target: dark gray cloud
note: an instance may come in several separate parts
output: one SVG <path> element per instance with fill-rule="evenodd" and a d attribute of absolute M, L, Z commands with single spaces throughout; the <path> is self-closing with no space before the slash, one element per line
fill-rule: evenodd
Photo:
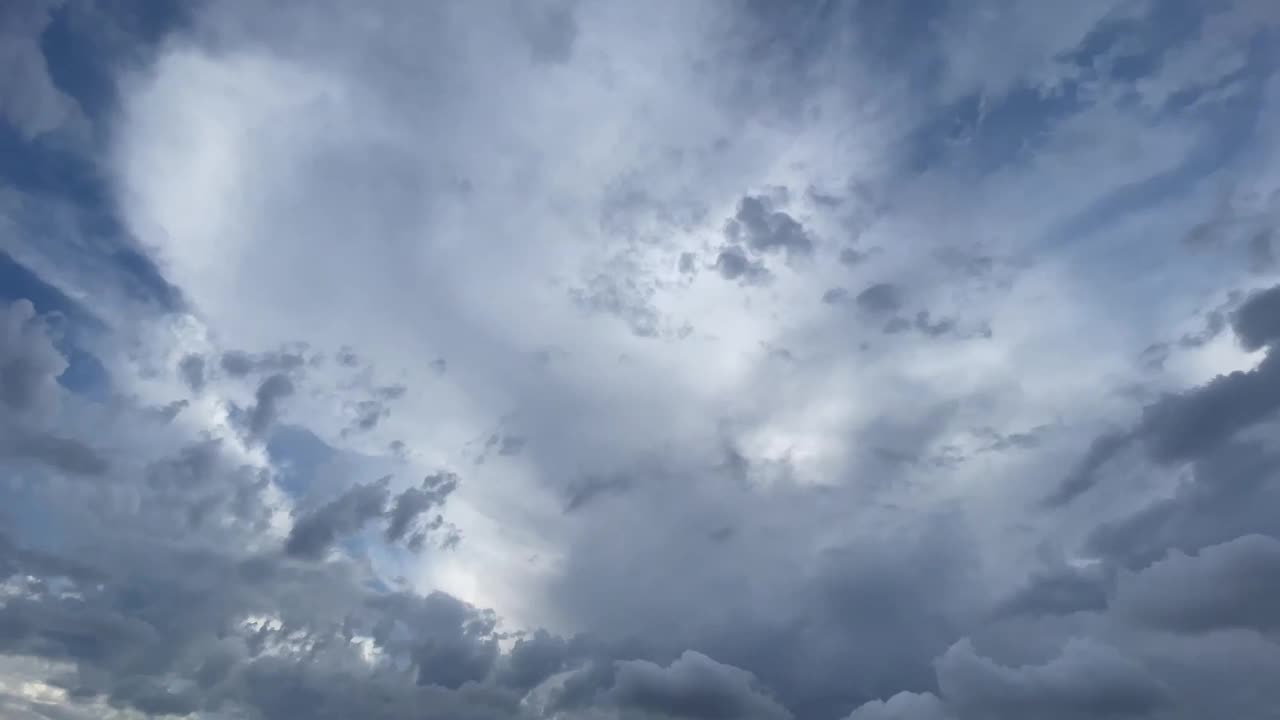
<path fill-rule="evenodd" d="M 565 639 L 540 629 L 531 634 L 518 638 L 512 646 L 511 651 L 501 660 L 496 673 L 497 682 L 502 686 L 528 691 L 559 672 L 568 669 L 569 665 L 581 652 Z"/>
<path fill-rule="evenodd" d="M 585 286 L 571 290 L 570 297 L 580 308 L 614 316 L 624 321 L 634 334 L 641 337 L 656 337 L 662 329 L 662 318 L 652 304 L 654 289 L 644 280 L 632 274 L 620 276 L 614 274 L 600 273 L 589 279 Z"/>
<path fill-rule="evenodd" d="M 1280 354 L 1272 352 L 1254 370 L 1238 371 L 1217 377 L 1200 387 L 1184 393 L 1167 395 L 1144 409 L 1137 431 L 1152 458 L 1160 462 L 1174 462 L 1190 459 L 1207 451 L 1228 439 L 1242 429 L 1266 418 L 1280 406 Z"/>
<path fill-rule="evenodd" d="M 1053 505 L 1068 502 L 1096 485 L 1104 466 L 1136 441 L 1141 443 L 1149 457 L 1157 463 L 1168 464 L 1192 460 L 1219 447 L 1241 431 L 1269 417 L 1280 405 L 1280 355 L 1269 353 L 1255 369 L 1218 376 L 1202 386 L 1180 393 L 1165 395 L 1143 409 L 1141 418 L 1133 431 L 1108 433 L 1095 440 L 1089 452 L 1049 500 Z"/>
<path fill-rule="evenodd" d="M 367 371 L 353 382 L 346 384 L 345 389 L 358 392 L 366 396 L 344 402 L 351 417 L 350 423 L 342 430 L 343 436 L 371 431 L 385 419 L 391 415 L 392 405 L 403 398 L 408 392 L 408 387 L 401 383 L 378 385 L 373 382 L 371 372 Z"/>
<path fill-rule="evenodd" d="M 76 542 L 73 527 L 95 539 L 74 561 L 46 551 L 23 547 L 0 533 L 0 577 L 24 576 L 21 586 L 7 588 L 7 601 L 0 609 L 0 654 L 58 661 L 73 669 L 47 679 L 76 698 L 154 714 L 223 712 L 282 720 L 303 712 L 314 717 L 399 717 L 482 718 L 523 717 L 518 695 L 489 680 L 499 662 L 493 617 L 446 595 L 410 596 L 369 591 L 357 566 L 339 560 L 325 565 L 286 563 L 274 554 L 261 555 L 245 549 L 244 534 L 225 535 L 236 528 L 260 534 L 266 525 L 226 523 L 190 524 L 184 516 L 207 492 L 236 486 L 243 472 L 214 440 L 153 463 L 138 485 L 141 512 L 90 501 L 96 488 L 86 486 L 83 494 L 62 493 L 58 503 L 47 507 L 47 521 L 67 528 L 66 540 Z M 291 551 L 310 557 L 375 516 L 387 499 L 385 490 L 370 482 L 300 517 L 288 542 Z M 372 668 L 352 641 L 352 632 L 370 638 L 381 651 L 398 659 Z M 240 498 L 252 508 L 244 514 L 259 517 L 266 501 L 259 495 Z M 426 483 L 438 498 L 446 494 L 449 482 Z M 85 511 L 84 521 L 73 523 L 77 509 Z"/>
<path fill-rule="evenodd" d="M 1104 466 L 1135 442 L 1140 442 L 1150 459 L 1159 464 L 1186 462 L 1203 456 L 1224 445 L 1239 433 L 1271 417 L 1280 406 L 1280 355 L 1270 347 L 1280 329 L 1273 321 L 1273 313 L 1280 305 L 1280 291 L 1273 288 L 1255 294 L 1246 299 L 1232 318 L 1232 327 L 1243 346 L 1252 349 L 1267 347 L 1267 353 L 1255 368 L 1217 376 L 1203 385 L 1178 393 L 1167 393 L 1143 408 L 1139 421 L 1131 431 L 1109 433 L 1098 438 L 1086 456 L 1049 500 L 1056 504 L 1066 503 L 1096 485 Z"/>
<path fill-rule="evenodd" d="M 54 346 L 45 323 L 36 316 L 34 307 L 29 301 L 20 300 L 11 304 L 0 305 L 0 412 L 29 416 L 45 416 L 52 411 L 57 402 L 57 378 L 68 366 L 62 355 Z"/>
<path fill-rule="evenodd" d="M 958 642 L 937 660 L 938 683 L 945 698 L 961 717 L 1019 720 L 1030 717 L 1052 720 L 1147 717 L 1170 704 L 1172 698 L 1168 689 L 1139 663 L 1113 648 L 1094 641 L 1072 639 L 1059 654 L 1046 663 L 1007 667 L 980 655 L 969 641 Z"/>
<path fill-rule="evenodd" d="M 854 301 L 858 308 L 873 314 L 885 314 L 894 312 L 901 308 L 903 303 L 902 292 L 897 286 L 889 283 L 876 283 L 859 292 L 855 297 Z"/>
<path fill-rule="evenodd" d="M 782 250 L 789 257 L 806 256 L 812 254 L 814 244 L 809 232 L 804 226 L 787 213 L 773 208 L 771 199 L 762 195 L 757 196 L 747 195 L 742 198 L 734 216 L 726 225 L 725 234 L 730 241 L 743 243 L 750 250 L 756 253 L 770 253 Z"/>
<path fill-rule="evenodd" d="M 697 652 L 687 651 L 666 667 L 642 660 L 618 662 L 612 687 L 607 692 L 609 699 L 623 708 L 632 708 L 661 717 L 694 720 L 790 720 L 790 713 L 760 689 L 754 676 L 738 668 L 725 665 Z"/>
<path fill-rule="evenodd" d="M 579 30 L 571 2 L 559 2 L 544 4 L 517 3 L 512 3 L 521 33 L 528 44 L 533 59 L 540 62 L 565 63 L 571 58 Z"/>
<path fill-rule="evenodd" d="M 1116 612 L 1139 624 L 1179 632 L 1201 632 L 1237 628 L 1270 632 L 1280 628 L 1280 608 L 1273 600 L 1280 595 L 1280 540 L 1262 535 L 1245 535 L 1226 542 L 1201 549 L 1193 556 L 1176 551 L 1148 567 L 1120 578 L 1114 602 Z"/>
<path fill-rule="evenodd" d="M 883 323 L 882 332 L 888 335 L 899 335 L 913 331 L 926 338 L 945 338 L 960 339 L 991 338 L 991 328 L 985 323 L 979 323 L 963 329 L 955 318 L 947 317 L 934 318 L 928 310 L 920 310 L 911 318 L 896 314 Z M 859 306 L 869 314 L 878 316 L 891 311 L 886 309 L 899 300 L 886 293 L 874 301 L 870 300 L 866 303 L 858 302 Z M 845 295 L 838 298 L 838 302 L 845 303 L 850 299 Z M 878 303 L 884 303 L 884 309 L 877 310 Z"/>
<path fill-rule="evenodd" d="M 1242 346 L 1249 350 L 1256 350 L 1280 340 L 1280 285 L 1248 295 L 1231 318 L 1233 328 Z"/>
<path fill-rule="evenodd" d="M 890 335 L 895 335 L 907 332 L 914 326 L 907 318 L 896 316 L 889 319 L 884 325 L 882 329 L 885 334 Z"/>
<path fill-rule="evenodd" d="M 1012 450 L 1028 450 L 1040 447 L 1046 434 L 1052 429 L 1050 425 L 1039 425 L 1025 430 L 1006 433 L 990 427 L 979 428 L 974 431 L 974 435 L 987 443 L 981 448 L 981 452 L 1002 452 Z"/>
<path fill-rule="evenodd" d="M 231 351 L 223 354 L 220 360 L 220 365 L 223 371 L 234 377 L 244 377 L 254 370 L 254 361 L 248 354 L 241 351 Z"/>
<path fill-rule="evenodd" d="M 366 399 L 354 403 L 353 408 L 355 416 L 351 425 L 346 428 L 345 432 L 366 432 L 376 427 L 381 420 L 389 416 L 390 410 L 381 401 L 374 399 Z"/>
<path fill-rule="evenodd" d="M 81 439 L 68 436 L 48 426 L 56 414 L 61 390 L 57 380 L 67 367 L 66 359 L 55 346 L 44 318 L 37 316 L 30 301 L 21 300 L 14 303 L 0 306 L 0 458 L 19 458 L 40 463 L 74 475 L 102 475 L 109 467 L 107 457 Z"/>
<path fill-rule="evenodd" d="M 202 390 L 206 381 L 204 356 L 197 354 L 188 354 L 179 362 L 179 375 L 187 386 L 193 391 L 198 392 Z"/>
<path fill-rule="evenodd" d="M 759 498 L 763 515 L 732 491 L 706 492 L 710 478 L 682 476 L 664 478 L 650 474 L 636 480 L 623 503 L 580 514 L 580 522 L 593 522 L 592 542 L 574 546 L 555 597 L 559 609 L 576 617 L 606 644 L 626 647 L 612 656 L 626 658 L 626 653 L 662 666 L 688 649 L 751 673 L 779 704 L 799 718 L 842 717 L 862 702 L 933 681 L 929 662 L 956 640 L 972 561 L 964 534 L 949 518 L 935 518 L 928 532 L 896 537 L 873 550 L 854 543 L 833 547 L 799 564 L 764 562 L 764 558 L 791 558 L 786 531 L 765 520 L 742 522 L 742 518 L 791 515 L 814 519 L 845 505 L 839 492 L 810 498 L 797 507 L 789 493 Z M 728 542 L 708 542 L 708 534 L 732 522 L 737 530 Z M 722 481 L 730 487 L 750 488 L 747 478 L 725 467 Z M 652 526 L 656 518 L 666 518 L 665 531 L 652 537 L 635 534 L 639 528 Z M 628 563 L 616 564 L 617 543 L 628 542 Z M 732 571 L 737 566 L 757 568 L 746 581 Z M 655 583 L 668 589 L 659 595 L 641 591 Z M 698 488 L 674 503 L 678 488 Z M 608 680 L 596 680 L 591 687 L 608 687 Z"/>
<path fill-rule="evenodd" d="M 5 435 L 0 441 L 0 457 L 20 458 L 39 462 L 72 475 L 97 476 L 104 474 L 110 467 L 107 457 L 100 451 L 80 440 L 47 432 L 33 431 L 24 427 L 0 422 L 0 431 Z"/>
<path fill-rule="evenodd" d="M 388 485 L 390 478 L 383 478 L 372 482 L 357 484 L 333 500 L 297 518 L 283 547 L 288 555 L 309 560 L 320 560 L 336 542 L 345 536 L 359 532 L 367 524 L 385 514 L 389 498 Z"/>
<path fill-rule="evenodd" d="M 917 330 L 926 336 L 937 337 L 951 333 L 955 330 L 956 322 L 950 318 L 940 318 L 936 320 L 931 319 L 930 313 L 924 310 L 917 312 L 914 321 L 914 325 Z"/>
<path fill-rule="evenodd" d="M 1113 584 L 1106 567 L 1101 565 L 1085 568 L 1073 567 L 1064 563 L 1057 563 L 1052 566 L 1035 572 L 1010 597 L 998 604 L 994 613 L 997 617 L 1020 616 L 1067 615 L 1078 612 L 1099 611 L 1107 609 Z"/>
<path fill-rule="evenodd" d="M 770 277 L 770 273 L 760 262 L 749 259 L 741 249 L 735 246 L 731 246 L 723 249 L 717 256 L 715 267 L 722 277 L 728 280 L 738 280 L 747 284 L 764 284 Z"/>
<path fill-rule="evenodd" d="M 1051 505 L 1059 505 L 1067 503 L 1091 489 L 1099 480 L 1099 474 L 1102 468 L 1131 445 L 1133 438 L 1131 433 L 1118 431 L 1103 434 L 1094 439 L 1082 459 L 1077 462 L 1075 466 L 1047 501 Z"/>
<path fill-rule="evenodd" d="M 886 701 L 874 700 L 859 707 L 844 720 L 953 720 L 941 701 L 933 694 L 928 692 L 918 693 L 904 691 L 893 696 Z"/>
<path fill-rule="evenodd" d="M 1140 568 L 1160 559 L 1170 550 L 1192 552 L 1245 535 L 1257 533 L 1274 536 L 1280 533 L 1280 524 L 1267 509 L 1280 498 L 1280 449 L 1262 442 L 1238 440 L 1215 448 L 1190 463 L 1187 481 L 1179 484 L 1172 495 L 1154 500 L 1135 511 L 1099 525 L 1089 537 L 1085 549 L 1090 553 L 1127 567 Z"/>
<path fill-rule="evenodd" d="M 576 511 L 606 496 L 624 493 L 633 485 L 634 479 L 631 475 L 622 473 L 606 476 L 585 476 L 571 484 L 566 488 L 564 509 L 566 513 Z"/>
<path fill-rule="evenodd" d="M 845 304 L 850 301 L 850 295 L 848 289 L 841 287 L 835 287 L 825 291 L 822 296 L 822 302 L 826 304 L 833 305 Z"/>
<path fill-rule="evenodd" d="M 305 366 L 306 361 L 301 353 L 283 350 L 261 353 L 250 353 L 242 351 L 229 351 L 222 354 L 219 361 L 220 367 L 227 375 L 239 378 L 255 373 L 289 373 Z"/>
<path fill-rule="evenodd" d="M 481 686 L 452 690 L 435 685 L 414 684 L 394 675 L 373 675 L 353 674 L 348 667 L 298 658 L 261 657 L 251 662 L 242 672 L 237 689 L 245 704 L 266 720 L 286 720 L 303 717 L 319 720 L 344 720 L 357 717 L 372 720 L 398 720 L 409 717 L 431 720 L 500 720 L 526 717 L 519 704 L 519 697 L 509 691 Z"/>
<path fill-rule="evenodd" d="M 77 671 L 55 682 L 80 698 L 105 697 L 113 704 L 151 713 L 206 711 L 250 712 L 256 717 L 284 720 L 304 712 L 308 717 L 400 717 L 483 718 L 520 717 L 517 695 L 493 685 L 466 685 L 485 681 L 498 656 L 491 618 L 448 596 L 366 596 L 333 570 L 298 572 L 262 559 L 253 570 L 215 555 L 187 554 L 171 558 L 153 553 L 164 573 L 135 569 L 151 582 L 145 586 L 82 588 L 76 600 L 39 590 L 0 609 L 0 650 L 74 662 Z M 349 639 L 353 630 L 371 636 L 381 649 L 410 662 L 410 670 L 368 668 Z M 285 614 L 279 624 L 241 624 L 243 614 L 264 610 Z M 335 611 L 347 619 L 335 626 L 329 614 Z"/>
<path fill-rule="evenodd" d="M 841 249 L 838 257 L 841 264 L 850 267 L 860 264 L 869 258 L 869 253 L 846 247 Z"/>
<path fill-rule="evenodd" d="M 281 403 L 294 393 L 294 385 L 288 376 L 281 374 L 273 374 L 262 381 L 255 392 L 255 403 L 246 411 L 245 429 L 249 437 L 257 439 L 263 438 L 279 417 Z"/>
<path fill-rule="evenodd" d="M 458 477 L 451 473 L 438 473 L 424 478 L 420 487 L 409 488 L 396 496 L 390 508 L 385 536 L 389 542 L 401 542 L 414 527 L 419 518 L 434 508 L 440 508 L 458 487 Z M 438 516 L 429 523 L 429 529 L 438 529 L 443 520 L 442 516 Z"/>

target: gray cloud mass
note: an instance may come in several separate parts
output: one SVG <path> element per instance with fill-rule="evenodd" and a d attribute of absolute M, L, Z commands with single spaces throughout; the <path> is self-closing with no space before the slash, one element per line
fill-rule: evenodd
<path fill-rule="evenodd" d="M 1275 717 L 1280 698 L 1280 293 L 1273 239 L 1280 211 L 1280 13 L 1269 0 L 910 3 L 443 0 L 439 2 L 37 0 L 0 6 L 0 461 L 0 717 L 24 720 L 348 720 L 1188 720 Z"/>

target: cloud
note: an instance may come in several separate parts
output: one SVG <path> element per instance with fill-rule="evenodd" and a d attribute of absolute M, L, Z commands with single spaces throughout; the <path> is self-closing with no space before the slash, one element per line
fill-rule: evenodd
<path fill-rule="evenodd" d="M 750 673 L 725 665 L 697 652 L 687 651 L 665 667 L 646 661 L 623 661 L 616 664 L 611 685 L 604 691 L 609 701 L 625 709 L 634 710 L 660 717 L 694 720 L 715 720 L 723 718 L 789 719 L 791 714 L 757 688 L 755 679 Z"/>
<path fill-rule="evenodd" d="M 770 199 L 765 196 L 746 195 L 742 198 L 733 217 L 726 226 L 725 235 L 730 241 L 742 241 L 749 250 L 758 253 L 769 253 L 782 250 L 790 257 L 812 254 L 814 244 L 807 230 L 789 214 L 772 208 Z"/>
<path fill-rule="evenodd" d="M 80 440 L 43 432 L 33 432 L 25 428 L 6 426 L 6 438 L 0 442 L 0 454 L 37 461 L 71 474 L 90 476 L 102 475 L 109 467 L 109 461 L 98 451 Z"/>
<path fill-rule="evenodd" d="M 923 693 L 901 692 L 885 701 L 875 700 L 867 703 L 854 710 L 845 720 L 946 720 L 950 717 L 941 701 L 931 693 Z"/>
<path fill-rule="evenodd" d="M 1179 393 L 1167 393 L 1143 408 L 1141 417 L 1132 431 L 1108 433 L 1096 439 L 1086 457 L 1064 482 L 1051 501 L 1057 503 L 1069 501 L 1094 485 L 1103 466 L 1137 440 L 1153 461 L 1166 464 L 1192 460 L 1221 446 L 1241 431 L 1269 417 L 1280 405 L 1280 357 L 1268 351 L 1256 367 L 1216 376 L 1201 386 Z M 1243 303 L 1233 319 L 1233 327 L 1245 348 L 1258 349 L 1272 340 L 1266 326 L 1272 290 L 1252 295 Z"/>
<path fill-rule="evenodd" d="M 867 253 L 860 252 L 852 248 L 841 248 L 839 255 L 839 261 L 843 264 L 851 267 L 859 264 L 867 259 Z"/>
<path fill-rule="evenodd" d="M 271 352 L 256 354 L 252 354 L 241 351 L 229 351 L 223 353 L 219 360 L 219 365 L 222 371 L 233 377 L 244 377 L 252 373 L 287 373 L 298 369 L 304 366 L 305 360 L 300 354 L 293 352 Z"/>
<path fill-rule="evenodd" d="M 576 38 L 579 31 L 573 12 L 572 6 L 568 4 L 550 4 L 541 7 L 513 6 L 533 58 L 541 62 L 562 63 L 570 60 Z"/>
<path fill-rule="evenodd" d="M 853 298 L 857 307 L 868 312 L 877 314 L 890 313 L 899 309 L 903 302 L 900 289 L 889 283 L 876 283 L 862 290 Z"/>
<path fill-rule="evenodd" d="M 600 477 L 592 476 L 581 478 L 570 485 L 567 489 L 565 504 L 565 512 L 572 512 L 580 509 L 604 496 L 619 494 L 627 491 L 632 485 L 634 481 L 629 475 L 620 474 L 609 477 Z"/>
<path fill-rule="evenodd" d="M 438 473 L 424 478 L 420 487 L 407 489 L 395 497 L 393 504 L 389 512 L 389 519 L 385 534 L 388 542 L 401 542 L 411 530 L 416 519 L 434 508 L 442 506 L 450 494 L 456 490 L 458 485 L 458 477 L 450 473 Z"/>
<path fill-rule="evenodd" d="M 1131 445 L 1133 438 L 1131 434 L 1126 432 L 1111 432 L 1099 436 L 1092 441 L 1087 451 L 1048 501 L 1051 505 L 1059 505 L 1069 502 L 1095 485 L 1099 480 L 1098 474 L 1105 465 Z"/>
<path fill-rule="evenodd" d="M 292 395 L 294 391 L 293 382 L 286 375 L 277 373 L 269 376 L 259 384 L 254 396 L 255 403 L 247 409 L 244 422 L 247 435 L 252 438 L 263 438 L 267 432 L 278 419 L 281 401 Z"/>
<path fill-rule="evenodd" d="M 190 354 L 182 358 L 179 364 L 179 371 L 183 380 L 192 391 L 198 392 L 203 389 L 205 382 L 205 361 L 202 356 L 195 354 Z"/>
<path fill-rule="evenodd" d="M 1264 632 L 1274 629 L 1280 621 L 1272 605 L 1263 599 L 1273 594 L 1280 579 L 1280 540 L 1259 535 L 1246 535 L 1221 544 L 1204 548 L 1192 557 L 1175 550 L 1167 557 L 1140 571 L 1120 578 L 1114 603 L 1116 611 L 1143 624 L 1179 632 L 1202 632 L 1235 627 L 1254 629 Z"/>
<path fill-rule="evenodd" d="M 849 300 L 849 293 L 846 288 L 837 287 L 825 290 L 822 296 L 822 301 L 827 304 L 834 305 L 843 304 Z"/>
<path fill-rule="evenodd" d="M 1170 701 L 1169 691 L 1138 664 L 1110 648 L 1090 641 L 1072 640 L 1062 649 L 1061 654 L 1044 664 L 1005 668 L 977 654 L 970 643 L 962 640 L 937 660 L 939 684 L 944 695 L 964 713 L 980 717 L 1009 718 L 1032 716 L 1050 718 L 1139 717 L 1152 714 Z"/>
<path fill-rule="evenodd" d="M 101 475 L 108 469 L 108 461 L 100 452 L 81 440 L 65 436 L 48 427 L 57 414 L 59 387 L 57 379 L 68 367 L 66 360 L 53 344 L 45 318 L 36 316 L 34 306 L 26 299 L 0 307 L 0 429 L 4 430 L 0 442 L 0 456 L 33 460 L 75 475 Z"/>
<path fill-rule="evenodd" d="M 6 413 L 40 417 L 46 417 L 52 413 L 56 404 L 57 386 L 56 379 L 66 368 L 66 362 L 53 345 L 42 322 L 36 318 L 34 308 L 29 301 L 22 300 L 5 306 L 0 317 L 0 376 L 0 400 Z"/>
<path fill-rule="evenodd" d="M 28 139 L 61 129 L 83 119 L 76 103 L 59 90 L 52 78 L 38 39 L 51 21 L 51 16 L 60 3 L 41 1 L 6 7 L 2 16 L 0 42 L 11 70 L 0 90 L 0 115 Z"/>
<path fill-rule="evenodd" d="M 728 280 L 739 280 L 747 284 L 763 284 L 770 278 L 770 273 L 762 263 L 750 259 L 738 247 L 730 246 L 720 251 L 716 258 L 715 267 L 722 277 Z"/>
<path fill-rule="evenodd" d="M 355 485 L 339 497 L 296 519 L 285 543 L 285 552 L 292 556 L 317 561 L 342 537 L 358 532 L 368 523 L 384 515 L 389 498 L 387 486 L 389 477 L 373 482 Z M 401 506 L 398 499 L 397 509 Z"/>
<path fill-rule="evenodd" d="M 17 70 L 0 92 L 0 296 L 0 390 L 0 714 L 84 717 L 415 717 L 610 720 L 650 718 L 1255 718 L 1276 705 L 1280 653 L 1269 608 L 1280 488 L 1269 232 L 1277 216 L 1275 10 L 1264 0 L 1231 0 L 1220 7 L 1102 0 L 1029 8 L 995 0 L 902 7 L 893 3 L 371 2 L 39 3 L 6 14 L 0 52 Z"/>
<path fill-rule="evenodd" d="M 1247 297 L 1235 312 L 1232 322 L 1232 326 L 1242 346 L 1249 350 L 1256 350 L 1268 345 L 1280 338 L 1280 322 L 1276 318 L 1280 311 L 1280 285 L 1254 293 Z"/>

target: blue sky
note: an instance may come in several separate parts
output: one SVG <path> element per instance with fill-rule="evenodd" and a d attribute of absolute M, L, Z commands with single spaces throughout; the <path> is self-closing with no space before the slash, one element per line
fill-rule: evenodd
<path fill-rule="evenodd" d="M 1280 380 L 1276 249 L 1280 11 L 1264 0 L 654 2 L 613 0 L 300 2 L 19 0 L 0 15 L 0 363 L 0 716 L 20 718 L 446 718 L 596 720 L 919 720 L 1268 717 L 1276 705 L 1280 577 L 1280 457 L 1274 442 Z"/>

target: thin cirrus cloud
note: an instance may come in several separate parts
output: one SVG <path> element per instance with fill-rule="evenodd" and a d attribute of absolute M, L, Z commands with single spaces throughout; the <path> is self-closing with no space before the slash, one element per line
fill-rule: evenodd
<path fill-rule="evenodd" d="M 369 2 L 89 3 L 47 0 L 0 9 L 0 45 L 11 69 L 0 88 L 0 712 L 19 718 L 605 718 L 853 720 L 1266 717 L 1276 705 L 1277 617 L 1265 600 L 1280 578 L 1280 449 L 1275 445 L 1277 279 L 1271 246 L 1280 195 L 1275 152 L 1277 10 L 1268 2 L 887 3 Z"/>

